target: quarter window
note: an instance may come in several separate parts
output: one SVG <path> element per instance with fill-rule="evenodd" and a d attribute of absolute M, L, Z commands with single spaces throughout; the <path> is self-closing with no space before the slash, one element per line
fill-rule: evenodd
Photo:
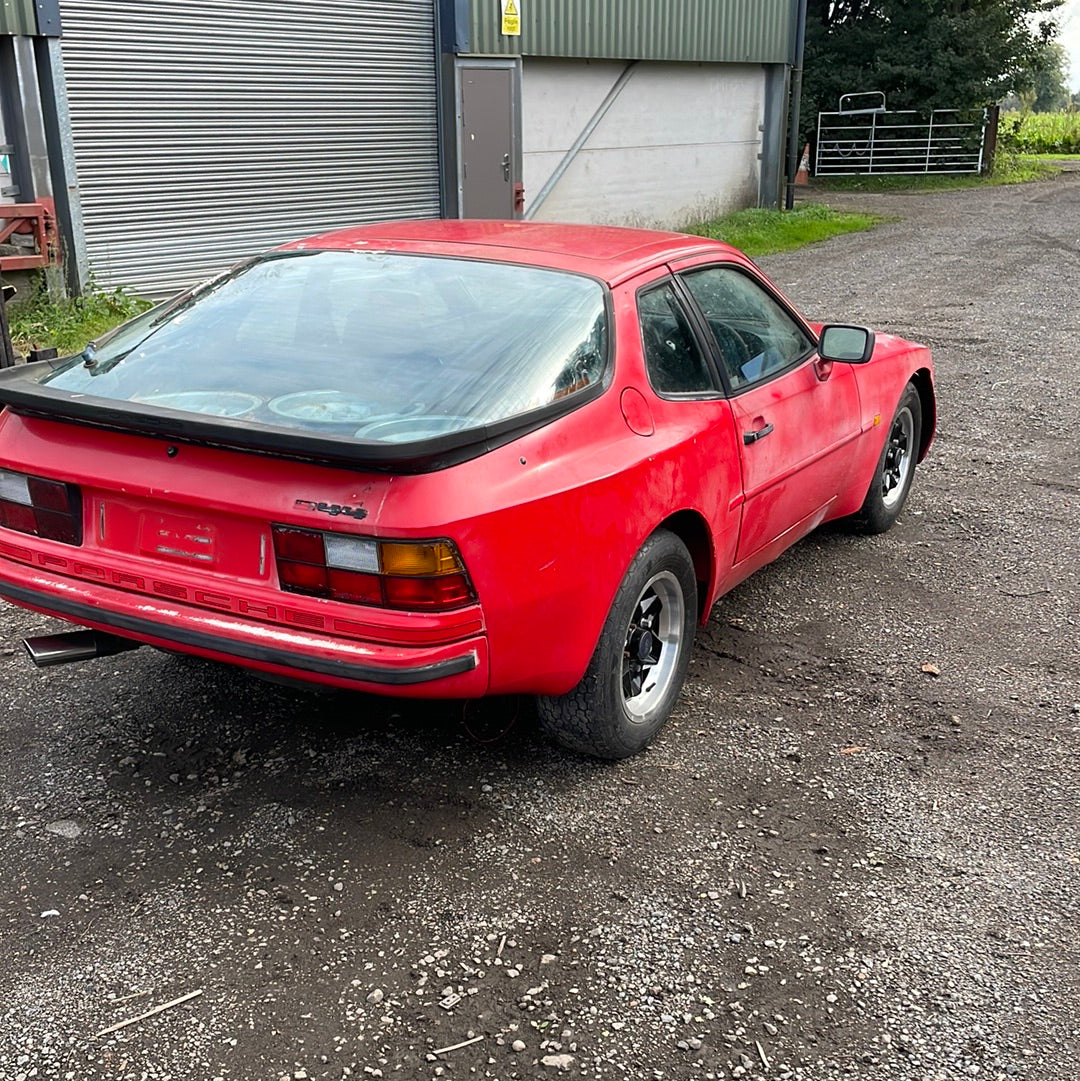
<path fill-rule="evenodd" d="M 647 372 L 651 384 L 658 394 L 684 394 L 709 392 L 715 389 L 711 374 L 691 329 L 688 320 L 671 284 L 667 283 L 640 295 L 638 302 L 640 324 Z"/>
<path fill-rule="evenodd" d="M 777 373 L 796 364 L 808 354 L 814 343 L 802 328 L 778 302 L 748 276 L 731 267 L 712 267 L 683 275 L 683 280 L 701 308 L 716 341 L 724 369 L 734 390 L 766 380 Z"/>

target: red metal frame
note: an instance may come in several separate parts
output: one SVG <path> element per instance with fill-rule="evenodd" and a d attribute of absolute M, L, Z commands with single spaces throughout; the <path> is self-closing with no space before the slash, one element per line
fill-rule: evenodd
<path fill-rule="evenodd" d="M 0 204 L 0 221 L 5 222 L 0 227 L 0 245 L 15 233 L 29 233 L 35 237 L 36 252 L 28 255 L 0 255 L 0 270 L 5 271 L 33 269 L 59 263 L 59 248 L 56 231 L 54 210 L 51 200 L 25 204 Z"/>

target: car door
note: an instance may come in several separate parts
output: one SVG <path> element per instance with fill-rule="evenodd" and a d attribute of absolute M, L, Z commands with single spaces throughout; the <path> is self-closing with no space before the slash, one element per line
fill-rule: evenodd
<path fill-rule="evenodd" d="M 818 525 L 842 489 L 850 466 L 850 444 L 859 434 L 858 388 L 850 365 L 821 363 L 809 328 L 748 268 L 731 263 L 682 269 L 678 277 L 696 303 L 717 351 L 718 365 L 727 384 L 740 441 L 744 500 L 736 563 L 761 555 L 767 559 Z"/>
<path fill-rule="evenodd" d="M 666 268 L 657 268 L 631 282 L 621 293 L 634 302 L 619 325 L 620 340 L 639 339 L 641 371 L 637 378 L 655 428 L 652 472 L 657 496 L 668 515 L 674 510 L 692 509 L 702 513 L 712 533 L 715 571 L 724 577 L 735 561 L 742 497 L 741 471 L 736 446 L 738 439 L 727 394 L 710 351 L 684 293 Z"/>

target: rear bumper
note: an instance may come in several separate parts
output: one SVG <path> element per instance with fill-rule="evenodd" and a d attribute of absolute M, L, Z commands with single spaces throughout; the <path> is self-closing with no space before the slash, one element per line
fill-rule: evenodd
<path fill-rule="evenodd" d="M 486 636 L 476 635 L 459 642 L 418 647 L 354 641 L 249 620 L 224 612 L 215 612 L 95 585 L 0 561 L 0 597 L 17 604 L 76 624 L 110 632 L 155 646 L 193 653 L 228 663 L 323 684 L 394 695 L 425 697 L 475 697 L 487 692 L 489 672 Z"/>

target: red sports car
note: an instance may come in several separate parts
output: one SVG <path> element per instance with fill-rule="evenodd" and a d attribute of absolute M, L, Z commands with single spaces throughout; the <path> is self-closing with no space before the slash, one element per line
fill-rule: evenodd
<path fill-rule="evenodd" d="M 935 397 L 928 349 L 856 326 L 809 324 L 745 256 L 722 244 L 693 236 L 608 228 L 511 222 L 435 221 L 375 225 L 326 234 L 275 249 L 129 322 L 75 357 L 17 366 L 0 373 L 0 597 L 87 629 L 26 641 L 39 665 L 88 658 L 147 643 L 286 677 L 382 694 L 456 698 L 525 693 L 536 696 L 543 730 L 569 748 L 608 758 L 630 756 L 656 737 L 680 693 L 696 629 L 718 597 L 827 519 L 847 518 L 861 531 L 882 532 L 896 521 L 934 429 Z"/>

